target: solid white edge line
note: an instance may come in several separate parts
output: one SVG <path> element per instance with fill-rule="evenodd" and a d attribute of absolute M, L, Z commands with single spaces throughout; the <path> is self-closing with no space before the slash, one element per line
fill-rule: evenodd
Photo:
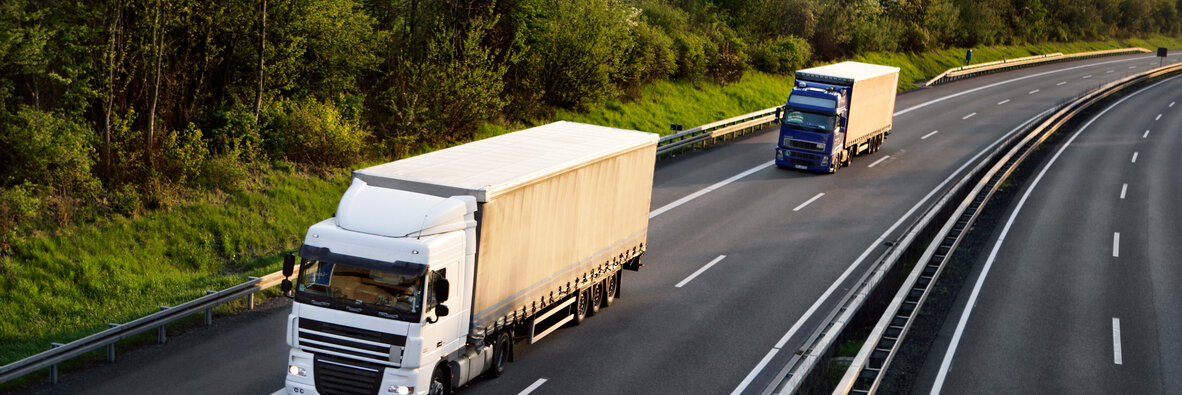
<path fill-rule="evenodd" d="M 758 171 L 773 165 L 775 161 L 770 161 L 757 166 L 724 180 L 675 201 L 650 212 L 649 219 L 653 218 L 676 207 L 686 203 L 721 187 L 738 180 Z"/>
<path fill-rule="evenodd" d="M 1114 364 L 1119 365 L 1123 365 L 1123 359 L 1120 335 L 1120 321 L 1118 317 L 1113 317 L 1112 320 L 1113 342 Z"/>
<path fill-rule="evenodd" d="M 818 193 L 818 194 L 793 209 L 794 212 L 800 210 L 825 195 L 825 193 Z"/>
<path fill-rule="evenodd" d="M 1134 152 L 1134 153 L 1131 159 L 1131 163 L 1135 163 L 1139 154 L 1139 152 Z"/>
<path fill-rule="evenodd" d="M 540 378 L 528 387 L 517 394 L 520 395 L 526 395 L 530 393 L 535 390 L 548 381 L 548 379 Z"/>
<path fill-rule="evenodd" d="M 1114 232 L 1113 241 L 1113 257 L 1119 257 L 1120 232 Z"/>
<path fill-rule="evenodd" d="M 724 255 L 720 255 L 687 277 L 677 284 L 675 286 L 676 288 L 680 288 L 695 278 L 699 275 L 707 270 L 720 261 L 727 257 Z"/>
<path fill-rule="evenodd" d="M 974 116 L 978 114 L 975 112 L 974 112 L 962 117 L 962 120 L 965 120 Z"/>
<path fill-rule="evenodd" d="M 921 140 L 926 139 L 939 132 L 938 130 L 935 130 L 921 137 Z"/>
<path fill-rule="evenodd" d="M 1172 77 L 1144 88 L 1120 99 L 1096 115 L 1075 132 L 1044 166 L 1023 194 L 1007 221 L 995 243 L 984 265 L 961 315 L 958 321 L 956 329 L 940 366 L 936 380 L 930 392 L 931 395 L 936 395 L 940 393 L 966 325 L 979 296 L 981 289 L 995 259 L 1002 243 L 1020 212 L 1025 202 L 1042 178 L 1057 159 L 1076 138 L 1094 122 L 1116 106 L 1144 91 L 1178 77 Z"/>
<path fill-rule="evenodd" d="M 745 390 L 767 364 L 767 360 L 776 354 L 803 326 L 821 306 L 870 254 L 884 242 L 884 240 L 939 191 L 954 179 L 971 164 L 1002 141 L 1022 128 L 1055 109 L 1052 107 L 1034 116 L 1011 130 L 984 148 L 965 162 L 905 213 L 880 236 L 867 247 L 863 252 L 825 291 L 779 340 L 771 351 L 743 380 L 732 393 L 732 395 L 738 394 Z"/>
<path fill-rule="evenodd" d="M 1125 199 L 1126 195 L 1127 188 L 1128 184 L 1126 183 L 1122 185 L 1122 187 L 1120 195 L 1120 199 Z"/>
<path fill-rule="evenodd" d="M 888 155 L 885 156 L 868 165 L 869 168 L 873 168 L 873 167 L 891 157 Z"/>
<path fill-rule="evenodd" d="M 1010 99 L 1005 99 L 1005 100 L 998 102 L 997 105 L 1002 105 L 1011 101 Z"/>

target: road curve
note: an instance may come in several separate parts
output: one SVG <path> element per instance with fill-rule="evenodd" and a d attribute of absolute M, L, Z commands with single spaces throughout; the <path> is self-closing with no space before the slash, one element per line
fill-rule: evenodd
<path fill-rule="evenodd" d="M 475 394 L 518 393 L 528 388 L 536 394 L 625 393 L 724 393 L 760 391 L 814 327 L 855 275 L 883 251 L 882 241 L 896 238 L 907 222 L 963 171 L 965 164 L 1022 123 L 1049 108 L 1104 83 L 1157 65 L 1157 58 L 1144 55 L 1125 55 L 1041 66 L 965 80 L 899 95 L 894 131 L 879 153 L 855 159 L 852 166 L 830 176 L 784 171 L 768 165 L 773 156 L 775 133 L 761 133 L 721 147 L 658 163 L 651 206 L 655 210 L 675 204 L 651 219 L 645 269 L 624 276 L 621 300 L 577 328 L 559 331 L 539 344 L 517 348 L 517 359 L 500 379 L 477 381 L 463 391 Z M 54 392 L 142 393 L 175 392 L 266 393 L 281 389 L 285 356 L 283 313 L 270 313 L 232 330 L 190 342 L 176 340 L 148 358 L 123 357 L 116 375 L 85 372 L 65 376 Z"/>

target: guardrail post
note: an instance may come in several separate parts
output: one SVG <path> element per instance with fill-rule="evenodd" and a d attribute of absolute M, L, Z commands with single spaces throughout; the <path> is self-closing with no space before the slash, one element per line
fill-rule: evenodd
<path fill-rule="evenodd" d="M 108 362 L 115 362 L 115 343 L 113 342 L 107 345 L 107 358 Z M 107 328 L 114 328 L 120 326 L 120 324 L 114 323 L 109 323 Z"/>
<path fill-rule="evenodd" d="M 58 364 L 53 364 L 50 369 L 50 377 L 52 386 L 58 384 Z M 65 344 L 57 343 L 51 343 L 51 350 L 62 346 Z"/>
<path fill-rule="evenodd" d="M 167 325 L 163 324 L 158 327 L 158 344 L 164 344 L 166 341 L 166 326 Z M 160 306 L 160 310 L 162 311 L 166 310 L 170 308 L 170 306 Z"/>
<path fill-rule="evenodd" d="M 247 295 L 247 300 L 248 310 L 253 310 L 254 306 L 254 292 L 252 292 Z M 251 281 L 258 279 L 258 277 L 248 277 L 248 280 Z"/>
<path fill-rule="evenodd" d="M 205 325 L 209 327 L 212 323 L 212 306 L 205 310 Z M 206 290 L 206 295 L 216 294 L 218 292 L 216 291 Z"/>

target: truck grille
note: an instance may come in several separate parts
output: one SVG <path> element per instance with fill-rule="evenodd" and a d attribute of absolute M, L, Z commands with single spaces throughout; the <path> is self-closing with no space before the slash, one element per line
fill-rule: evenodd
<path fill-rule="evenodd" d="M 825 144 L 823 143 L 812 142 L 810 141 L 799 140 L 788 138 L 784 138 L 784 146 L 792 148 L 823 152 L 825 151 Z"/>
<path fill-rule="evenodd" d="M 382 366 L 358 363 L 354 361 L 349 361 L 329 358 L 324 356 L 317 356 L 314 361 L 314 373 L 317 392 L 321 394 L 365 394 L 372 395 L 379 393 L 382 377 Z"/>
<path fill-rule="evenodd" d="M 302 318 L 299 321 L 299 344 L 300 348 L 318 355 L 325 354 L 343 358 L 360 363 L 365 363 L 396 367 L 400 366 L 406 340 L 405 336 L 373 331 Z"/>
<path fill-rule="evenodd" d="M 818 165 L 823 157 L 822 155 L 816 155 L 792 151 L 784 151 L 787 153 L 785 160 L 795 165 L 815 166 Z"/>

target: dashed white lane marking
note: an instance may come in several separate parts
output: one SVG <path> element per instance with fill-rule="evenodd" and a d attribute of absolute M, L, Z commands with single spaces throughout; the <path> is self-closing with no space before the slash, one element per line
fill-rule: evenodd
<path fill-rule="evenodd" d="M 1064 85 L 1068 82 L 1065 81 L 1063 81 L 1056 84 L 1056 86 L 1059 86 Z"/>
<path fill-rule="evenodd" d="M 684 197 L 655 210 L 650 213 L 649 218 L 651 219 L 670 210 L 695 199 L 710 192 L 765 168 L 772 166 L 775 161 L 770 161 L 740 173 L 725 180 L 721 181 L 699 191 Z"/>
<path fill-rule="evenodd" d="M 1174 102 L 1172 101 L 1169 105 L 1168 107 L 1173 107 L 1176 102 Z"/>
<path fill-rule="evenodd" d="M 1131 69 L 1135 69 L 1136 68 L 1135 64 L 1134 66 L 1130 66 L 1127 68 Z"/>
<path fill-rule="evenodd" d="M 977 113 L 975 112 L 970 114 L 969 114 L 963 117 L 962 116 L 962 120 L 967 120 L 967 119 L 972 117 L 976 115 Z"/>
<path fill-rule="evenodd" d="M 676 288 L 680 288 L 695 278 L 699 275 L 707 270 L 720 261 L 726 258 L 726 255 L 721 255 L 716 258 L 705 265 L 677 284 L 675 286 Z"/>
<path fill-rule="evenodd" d="M 1092 75 L 1086 75 L 1081 78 L 1083 79 L 1087 79 L 1092 77 Z"/>
<path fill-rule="evenodd" d="M 888 155 L 885 156 L 877 160 L 869 165 L 867 166 L 871 168 L 891 157 Z"/>
<path fill-rule="evenodd" d="M 825 193 L 819 193 L 813 197 L 800 205 L 793 209 L 793 211 L 798 211 L 825 195 Z"/>
<path fill-rule="evenodd" d="M 1113 341 L 1114 364 L 1119 365 L 1123 365 L 1123 360 L 1120 336 L 1120 322 L 1119 318 L 1113 317 L 1112 321 Z"/>
<path fill-rule="evenodd" d="M 1132 157 L 1131 162 L 1131 163 L 1135 163 L 1137 159 L 1139 152 L 1135 152 Z"/>
<path fill-rule="evenodd" d="M 997 105 L 1002 105 L 1011 101 L 1010 99 L 1005 99 L 1005 100 L 998 102 Z"/>
<path fill-rule="evenodd" d="M 1120 232 L 1114 232 L 1113 241 L 1113 251 L 1112 253 L 1113 257 L 1119 257 Z"/>
<path fill-rule="evenodd" d="M 1126 183 L 1122 185 L 1122 189 L 1120 195 L 1120 199 L 1125 199 L 1128 185 L 1127 183 Z"/>
<path fill-rule="evenodd" d="M 1028 94 L 1032 94 L 1040 92 L 1040 89 L 1034 89 L 1036 90 L 1029 91 Z"/>
<path fill-rule="evenodd" d="M 549 380 L 544 378 L 540 378 L 528 387 L 517 394 L 520 395 L 528 395 Z"/>
<path fill-rule="evenodd" d="M 935 130 L 921 137 L 921 140 L 926 139 L 932 136 L 933 135 L 938 133 L 938 130 Z"/>
<path fill-rule="evenodd" d="M 1158 114 L 1155 118 L 1155 121 L 1160 120 L 1160 119 L 1162 116 L 1162 114 Z"/>
<path fill-rule="evenodd" d="M 1112 73 L 1115 71 L 1113 70 L 1110 70 L 1106 71 L 1106 73 Z"/>
<path fill-rule="evenodd" d="M 1143 139 L 1147 138 L 1150 132 L 1150 130 L 1146 130 L 1143 135 Z"/>

